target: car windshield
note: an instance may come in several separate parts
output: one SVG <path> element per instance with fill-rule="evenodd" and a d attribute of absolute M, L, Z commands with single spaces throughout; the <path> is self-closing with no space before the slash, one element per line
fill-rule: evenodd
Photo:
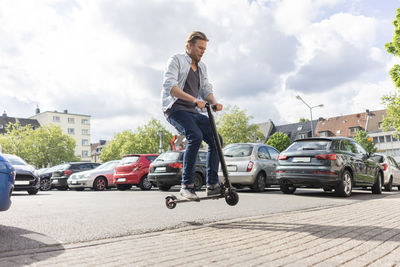
<path fill-rule="evenodd" d="M 24 161 L 24 160 L 19 157 L 15 155 L 5 154 L 3 154 L 10 162 L 13 165 L 27 165 L 29 164 Z"/>
<path fill-rule="evenodd" d="M 179 159 L 181 154 L 183 154 L 177 151 L 170 151 L 166 152 L 157 157 L 157 159 L 155 159 L 155 162 L 162 161 L 175 161 Z"/>
<path fill-rule="evenodd" d="M 286 151 L 290 152 L 294 151 L 313 150 L 327 150 L 330 148 L 331 142 L 332 141 L 326 140 L 308 140 L 306 141 L 297 141 L 295 142 L 286 149 Z"/>
<path fill-rule="evenodd" d="M 247 157 L 251 155 L 253 150 L 253 145 L 249 144 L 233 144 L 235 145 L 230 145 L 225 148 L 224 148 L 223 152 L 224 156 L 229 157 Z"/>
<path fill-rule="evenodd" d="M 126 156 L 128 157 L 124 157 L 120 162 L 119 165 L 129 165 L 129 164 L 137 162 L 140 158 L 140 156 Z"/>
<path fill-rule="evenodd" d="M 104 163 L 101 165 L 95 168 L 97 170 L 106 170 L 115 168 L 115 166 L 117 166 L 120 161 L 111 161 Z"/>

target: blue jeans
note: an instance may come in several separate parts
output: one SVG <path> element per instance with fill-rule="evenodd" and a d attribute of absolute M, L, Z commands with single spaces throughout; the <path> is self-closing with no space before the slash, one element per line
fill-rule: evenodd
<path fill-rule="evenodd" d="M 219 158 L 214 139 L 210 122 L 208 117 L 202 114 L 196 113 L 191 113 L 186 111 L 178 110 L 173 113 L 167 118 L 168 122 L 172 125 L 182 134 L 187 138 L 187 145 L 183 157 L 182 185 L 192 186 L 194 183 L 194 177 L 195 165 L 198 152 L 199 149 L 203 140 L 208 144 L 206 178 L 207 185 L 214 185 L 219 183 L 218 174 Z M 222 142 L 221 138 L 220 136 L 221 144 Z"/>

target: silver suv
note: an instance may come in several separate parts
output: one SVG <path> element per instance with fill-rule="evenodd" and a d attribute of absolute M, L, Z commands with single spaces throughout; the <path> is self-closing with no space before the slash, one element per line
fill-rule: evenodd
<path fill-rule="evenodd" d="M 238 188 L 245 186 L 249 187 L 256 192 L 260 192 L 264 191 L 265 187 L 271 185 L 277 185 L 278 183 L 276 179 L 276 166 L 278 162 L 278 158 L 279 152 L 274 148 L 265 144 L 253 143 L 235 143 L 229 145 L 223 149 L 223 152 L 227 166 L 227 168 L 232 185 Z M 221 180 L 223 176 L 221 168 L 220 167 L 219 174 Z"/>
<path fill-rule="evenodd" d="M 373 157 L 381 166 L 384 175 L 383 184 L 385 191 L 391 191 L 393 186 L 397 186 L 399 191 L 400 189 L 400 169 L 396 161 L 390 156 L 389 156 L 382 154 L 377 153 L 373 155 Z"/>

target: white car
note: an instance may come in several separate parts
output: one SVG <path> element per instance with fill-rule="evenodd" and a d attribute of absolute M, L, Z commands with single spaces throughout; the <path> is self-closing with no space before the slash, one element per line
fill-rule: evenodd
<path fill-rule="evenodd" d="M 400 189 L 400 168 L 395 160 L 390 156 L 389 156 L 383 154 L 375 153 L 372 157 L 380 164 L 384 174 L 384 180 L 383 184 L 385 191 L 391 191 L 393 186 L 397 186 L 399 191 Z"/>
<path fill-rule="evenodd" d="M 97 191 L 102 191 L 108 188 L 116 186 L 113 182 L 114 171 L 120 160 L 115 160 L 113 161 L 109 161 L 101 165 L 94 169 L 75 173 L 70 176 L 67 181 L 68 187 L 75 190 L 80 191 L 84 190 L 86 188 L 91 188 Z"/>

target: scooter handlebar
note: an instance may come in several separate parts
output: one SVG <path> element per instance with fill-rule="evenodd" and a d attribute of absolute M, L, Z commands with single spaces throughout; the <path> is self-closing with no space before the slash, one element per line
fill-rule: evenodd
<path fill-rule="evenodd" d="M 218 110 L 217 109 L 217 106 L 213 104 L 211 104 L 207 102 L 206 101 L 205 107 L 206 109 L 210 108 L 214 111 Z M 194 106 L 197 107 L 197 103 L 194 103 Z"/>

